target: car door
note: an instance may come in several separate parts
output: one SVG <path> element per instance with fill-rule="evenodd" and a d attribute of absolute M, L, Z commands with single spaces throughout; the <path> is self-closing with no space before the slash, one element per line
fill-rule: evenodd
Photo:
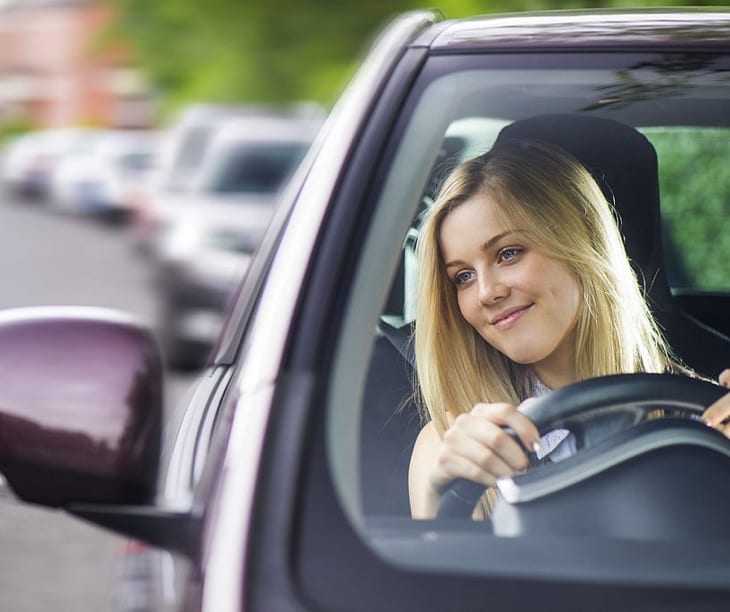
<path fill-rule="evenodd" d="M 485 525 L 468 521 L 457 524 L 414 521 L 400 515 L 372 517 L 363 512 L 360 462 L 362 418 L 372 357 L 383 328 L 380 324 L 395 287 L 405 285 L 402 247 L 423 202 L 429 198 L 429 185 L 442 160 L 438 157 L 459 119 L 480 118 L 490 121 L 494 131 L 472 135 L 477 145 L 487 149 L 502 127 L 520 117 L 555 111 L 586 112 L 585 100 L 632 69 L 664 53 L 663 49 L 636 54 L 620 48 L 610 54 L 594 48 L 531 53 L 472 49 L 464 41 L 459 49 L 426 49 L 422 39 L 411 45 L 385 83 L 350 151 L 321 223 L 284 341 L 286 347 L 272 387 L 272 410 L 264 444 L 247 553 L 245 602 L 248 608 L 367 610 L 525 609 L 543 606 L 564 610 L 605 609 L 720 609 L 729 599 L 722 577 L 728 566 L 724 543 L 630 542 L 588 537 L 495 538 Z M 616 116 L 639 123 L 653 108 L 638 101 Z M 703 568 L 701 577 L 676 560 L 681 549 Z M 405 393 L 386 408 L 395 420 Z M 409 322 L 403 300 L 399 314 L 402 323 Z M 408 455 L 408 445 L 400 447 L 401 458 Z M 664 104 L 660 95 L 652 103 Z"/>

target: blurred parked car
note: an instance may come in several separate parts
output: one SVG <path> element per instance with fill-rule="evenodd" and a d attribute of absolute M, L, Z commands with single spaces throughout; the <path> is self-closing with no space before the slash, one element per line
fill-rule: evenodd
<path fill-rule="evenodd" d="M 172 125 L 165 129 L 160 144 L 156 166 L 149 182 L 149 188 L 133 214 L 133 239 L 138 250 L 145 254 L 150 252 L 154 238 L 156 220 L 160 202 L 176 196 L 190 189 L 196 180 L 213 134 L 217 126 L 226 119 L 237 116 L 245 112 L 244 107 L 208 104 L 195 104 L 186 108 Z"/>
<path fill-rule="evenodd" d="M 98 133 L 96 129 L 70 127 L 36 131 L 27 133 L 18 137 L 8 145 L 2 164 L 2 181 L 6 189 L 12 193 L 24 197 L 31 197 L 44 200 L 50 197 L 52 177 L 60 161 L 70 155 L 82 154 L 94 148 Z"/>
<path fill-rule="evenodd" d="M 24 181 L 30 161 L 35 154 L 33 147 L 33 140 L 38 137 L 33 133 L 28 133 L 16 137 L 5 144 L 3 148 L 2 165 L 0 169 L 4 189 L 14 195 L 19 194 L 28 189 Z"/>
<path fill-rule="evenodd" d="M 171 365 L 185 367 L 201 367 L 219 333 L 227 305 L 242 277 L 272 217 L 279 192 L 303 158 L 322 123 L 317 119 L 270 116 L 230 119 L 223 122 L 213 136 L 195 184 L 187 192 L 170 194 L 158 203 L 154 251 L 160 270 L 161 311 L 160 332 L 164 351 Z"/>
<path fill-rule="evenodd" d="M 51 178 L 51 195 L 55 208 L 64 212 L 94 214 L 116 219 L 128 219 L 133 215 L 147 195 L 152 174 L 156 162 L 160 136 L 156 132 L 124 130 L 108 130 L 97 133 L 95 139 L 83 149 L 69 152 L 56 166 Z"/>
<path fill-rule="evenodd" d="M 180 195 L 196 186 L 215 135 L 221 125 L 230 119 L 268 117 L 277 114 L 272 108 L 250 105 L 224 105 L 199 103 L 188 106 L 167 130 L 161 144 L 158 162 L 150 182 L 150 189 L 135 214 L 133 239 L 141 252 L 146 253 L 152 249 L 159 216 L 166 214 L 160 210 Z M 317 106 L 301 105 L 292 109 L 283 111 L 279 114 L 284 117 L 298 116 L 322 119 L 322 112 Z"/>
<path fill-rule="evenodd" d="M 198 173 L 216 129 L 222 123 L 232 118 L 260 116 L 271 112 L 255 106 L 243 105 L 228 105 L 197 103 L 186 107 L 178 119 L 170 128 L 163 152 L 158 180 L 161 188 L 171 191 L 185 191 L 196 182 Z"/>
<path fill-rule="evenodd" d="M 592 379 L 544 395 L 558 418 L 543 425 L 550 431 L 563 419 L 582 439 L 576 455 L 499 481 L 498 511 L 489 522 L 467 517 L 414 521 L 408 510 L 407 463 L 419 423 L 412 401 L 410 354 L 413 237 L 442 177 L 480 144 L 486 151 L 503 132 L 519 129 L 575 150 L 616 206 L 628 251 L 675 353 L 690 367 L 710 378 L 730 363 L 730 278 L 727 273 L 730 129 L 730 10 L 529 13 L 449 21 L 430 11 L 399 17 L 382 35 L 282 195 L 257 254 L 253 257 L 206 370 L 185 407 L 180 427 L 161 453 L 162 363 L 152 332 L 119 315 L 96 311 L 20 310 L 0 315 L 0 468 L 13 491 L 27 502 L 56 507 L 151 546 L 150 564 L 134 563 L 128 609 L 231 611 L 481 611 L 718 612 L 730 609 L 730 538 L 727 523 L 730 441 L 694 418 L 630 419 L 648 406 L 697 414 L 724 389 L 702 380 L 665 374 L 641 374 Z M 663 220 L 687 273 L 680 284 L 671 284 L 662 250 Z M 594 445 L 586 432 L 598 427 L 605 436 Z"/>

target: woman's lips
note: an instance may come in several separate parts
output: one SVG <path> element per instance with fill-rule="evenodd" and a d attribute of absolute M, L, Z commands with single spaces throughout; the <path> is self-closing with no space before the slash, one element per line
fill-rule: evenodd
<path fill-rule="evenodd" d="M 510 329 L 512 327 L 519 321 L 532 305 L 532 304 L 529 305 L 510 309 L 499 314 L 493 318 L 491 322 L 497 329 L 502 330 Z"/>

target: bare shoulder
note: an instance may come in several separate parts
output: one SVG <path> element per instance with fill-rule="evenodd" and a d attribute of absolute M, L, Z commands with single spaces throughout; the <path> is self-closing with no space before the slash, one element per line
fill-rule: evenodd
<path fill-rule="evenodd" d="M 412 456 L 412 463 L 415 458 L 433 457 L 437 453 L 441 443 L 441 439 L 433 421 L 429 421 L 420 431 L 416 439 Z"/>
<path fill-rule="evenodd" d="M 420 431 L 414 445 L 409 467 L 409 494 L 411 502 L 411 510 L 414 518 L 427 518 L 430 512 L 426 509 L 433 505 L 434 501 L 430 499 L 433 495 L 429 490 L 429 474 L 437 458 L 440 449 L 441 439 L 433 422 L 429 422 Z"/>

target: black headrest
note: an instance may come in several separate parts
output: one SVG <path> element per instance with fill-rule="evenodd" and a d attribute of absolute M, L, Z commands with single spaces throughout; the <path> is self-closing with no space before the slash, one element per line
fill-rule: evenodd
<path fill-rule="evenodd" d="M 664 277 L 659 207 L 659 194 L 657 156 L 653 145 L 633 127 L 608 119 L 576 114 L 551 114 L 517 121 L 503 128 L 497 139 L 497 143 L 509 140 L 536 140 L 557 145 L 576 157 L 591 173 L 609 201 L 614 205 L 629 256 L 655 301 L 663 302 L 668 296 L 668 286 Z"/>

